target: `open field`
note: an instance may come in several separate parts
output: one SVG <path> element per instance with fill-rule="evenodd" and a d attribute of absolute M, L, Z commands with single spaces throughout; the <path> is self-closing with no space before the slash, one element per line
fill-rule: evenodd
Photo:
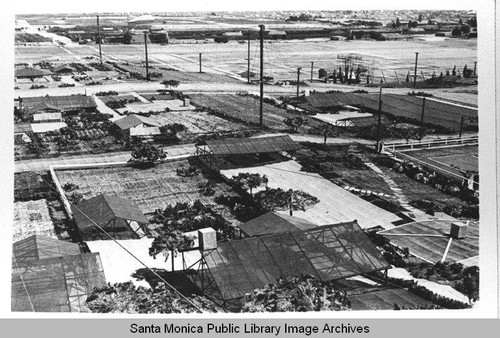
<path fill-rule="evenodd" d="M 182 111 L 172 111 L 170 112 L 160 113 L 156 115 L 151 115 L 150 117 L 163 125 L 166 124 L 179 123 L 185 125 L 187 128 L 187 133 L 198 134 L 227 131 L 239 131 L 248 129 L 246 126 L 220 118 L 214 115 L 211 115 L 206 112 Z M 180 136 L 182 139 L 182 132 Z"/>
<path fill-rule="evenodd" d="M 458 147 L 453 147 L 434 149 L 429 149 L 404 152 L 404 154 L 439 167 L 445 170 L 459 174 L 463 173 L 460 171 L 471 171 L 478 172 L 478 146 L 460 146 Z"/>
<path fill-rule="evenodd" d="M 317 225 L 321 225 L 352 221 L 356 219 L 362 228 L 367 228 L 374 227 L 379 225 L 385 228 L 390 228 L 394 226 L 392 223 L 401 219 L 399 217 L 367 202 L 325 179 L 318 174 L 303 172 L 301 170 L 301 165 L 294 161 L 290 160 L 285 162 L 277 163 L 261 166 L 245 168 L 241 168 L 221 171 L 223 175 L 230 178 L 240 173 L 257 173 L 267 176 L 269 180 L 268 187 L 275 188 L 301 190 L 319 199 L 319 203 L 310 208 L 305 211 L 295 211 L 293 215 L 307 220 Z"/>
<path fill-rule="evenodd" d="M 158 209 L 162 209 L 169 205 L 174 205 L 178 202 L 185 203 L 191 203 L 198 199 L 207 206 L 212 206 L 218 211 L 229 221 L 237 223 L 228 208 L 214 203 L 214 197 L 218 194 L 225 194 L 231 196 L 237 195 L 230 186 L 218 180 L 208 179 L 201 173 L 192 177 L 181 177 L 176 174 L 177 169 L 190 167 L 188 160 L 179 160 L 160 164 L 150 169 L 139 169 L 131 167 L 116 167 L 57 171 L 57 175 L 61 184 L 72 183 L 79 187 L 78 192 L 82 194 L 85 199 L 104 194 L 132 200 L 136 202 L 143 213 L 151 213 Z M 214 182 L 215 195 L 209 196 L 203 196 L 200 192 L 199 185 L 208 181 Z"/>
<path fill-rule="evenodd" d="M 320 41 L 297 40 L 265 41 L 264 66 L 266 75 L 273 76 L 275 80 L 295 80 L 297 68 L 303 67 L 303 78 L 310 79 L 310 62 L 314 62 L 314 79 L 318 76 L 317 70 L 323 68 L 330 72 L 337 63 L 337 55 L 355 53 L 362 55 L 367 65 L 371 66 L 370 73 L 375 83 L 385 76 L 387 82 L 396 81 L 395 71 L 403 82 L 407 73 L 414 70 L 415 52 L 419 52 L 418 72 L 430 77 L 434 70 L 437 74 L 450 70 L 456 65 L 460 71 L 466 63 L 470 69 L 477 60 L 477 40 L 449 39 L 438 41 L 366 41 L 362 40 L 344 41 L 332 41 L 326 40 Z M 204 71 L 213 68 L 228 73 L 237 74 L 247 70 L 247 44 L 230 41 L 225 44 L 209 43 L 160 45 L 152 44 L 147 47 L 151 58 L 169 65 L 177 66 L 186 71 L 196 72 L 198 68 L 198 55 L 202 53 Z M 129 61 L 141 62 L 144 58 L 144 47 L 139 45 L 103 45 L 103 55 Z M 71 54 L 83 55 L 96 54 L 96 46 L 75 46 L 65 46 L 67 52 L 61 48 L 51 47 L 55 52 L 47 52 L 42 50 L 38 52 L 46 55 Z M 254 40 L 251 43 L 251 71 L 258 72 L 259 64 L 258 41 Z M 16 56 L 27 56 L 31 53 L 38 58 L 42 57 L 31 47 L 16 48 Z"/>
<path fill-rule="evenodd" d="M 189 96 L 194 104 L 199 106 L 212 108 L 224 115 L 238 120 L 248 122 L 254 125 L 259 125 L 259 100 L 254 98 L 230 94 L 213 95 L 199 94 L 190 94 Z M 264 125 L 270 128 L 280 130 L 286 130 L 291 128 L 284 124 L 284 119 L 296 117 L 299 115 L 289 113 L 283 109 L 275 107 L 264 102 Z M 306 125 L 310 127 L 321 124 L 320 122 L 306 116 L 303 117 L 307 120 Z"/>

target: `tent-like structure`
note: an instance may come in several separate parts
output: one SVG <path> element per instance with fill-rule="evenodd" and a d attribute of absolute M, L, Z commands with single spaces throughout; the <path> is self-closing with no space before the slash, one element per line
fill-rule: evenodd
<path fill-rule="evenodd" d="M 146 230 L 142 225 L 147 224 L 148 221 L 142 212 L 135 203 L 129 200 L 119 198 L 106 195 L 100 195 L 84 201 L 75 206 L 72 206 L 72 211 L 77 227 L 81 234 L 82 238 L 88 240 L 97 238 L 102 239 L 110 239 L 104 234 L 100 228 L 109 233 L 115 238 L 136 238 L 143 237 Z"/>
<path fill-rule="evenodd" d="M 264 154 L 267 153 L 280 153 L 285 152 L 290 153 L 300 149 L 300 146 L 287 135 L 281 135 L 279 136 L 247 138 L 231 138 L 219 140 L 209 140 L 196 144 L 196 153 L 200 160 L 208 166 L 212 168 L 217 167 L 217 157 L 221 157 L 235 155 Z"/>
<path fill-rule="evenodd" d="M 80 312 L 84 309 L 85 301 L 95 287 L 100 287 L 106 284 L 106 281 L 100 258 L 99 253 L 81 254 L 78 245 L 40 236 L 33 236 L 17 242 L 13 246 L 11 297 L 11 311 L 30 312 Z"/>
<path fill-rule="evenodd" d="M 216 302 L 224 305 L 233 304 L 237 305 L 242 297 L 247 293 L 271 283 L 275 283 L 278 278 L 288 279 L 302 275 L 309 275 L 321 281 L 336 280 L 391 268 L 356 222 L 349 222 L 317 227 L 302 231 L 298 230 L 278 233 L 219 243 L 217 248 L 204 252 L 196 274 L 191 275 L 191 279 L 205 294 Z"/>

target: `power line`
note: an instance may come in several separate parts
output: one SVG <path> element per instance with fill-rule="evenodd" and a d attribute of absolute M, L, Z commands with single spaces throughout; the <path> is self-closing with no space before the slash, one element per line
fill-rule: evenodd
<path fill-rule="evenodd" d="M 35 312 L 34 306 L 30 295 L 28 290 L 21 272 L 15 256 L 15 254 L 14 252 L 12 256 L 13 258 L 22 283 L 28 298 L 32 311 Z"/>
<path fill-rule="evenodd" d="M 149 267 L 141 260 L 122 245 L 110 234 L 106 231 L 86 214 L 78 208 L 78 207 L 68 200 L 67 200 L 70 205 L 83 215 L 100 230 L 113 241 L 122 249 L 130 255 L 142 265 L 151 272 L 176 293 L 189 304 L 195 308 L 200 314 L 204 312 L 195 304 L 191 300 L 185 296 L 162 277 L 155 271 Z M 39 177 L 54 191 L 59 194 L 59 192 L 46 180 L 41 176 Z M 31 171 L 33 171 L 28 164 L 26 164 Z M 22 275 L 20 273 L 21 277 L 22 279 Z M 16 263 L 17 266 L 17 260 Z"/>

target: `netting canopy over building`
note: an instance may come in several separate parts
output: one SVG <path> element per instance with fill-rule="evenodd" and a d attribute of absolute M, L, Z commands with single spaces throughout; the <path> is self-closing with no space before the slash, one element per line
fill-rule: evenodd
<path fill-rule="evenodd" d="M 19 241 L 13 244 L 13 254 L 18 264 L 28 261 L 71 255 L 79 255 L 81 252 L 78 244 L 66 242 L 52 238 L 36 235 L 34 235 Z"/>
<path fill-rule="evenodd" d="M 302 275 L 309 275 L 323 281 L 340 279 L 376 271 L 389 269 L 390 267 L 357 223 L 353 222 L 322 226 L 304 231 L 291 231 L 227 242 L 219 244 L 218 248 L 204 253 L 198 272 L 193 280 L 207 295 L 217 301 L 224 302 L 241 298 L 247 293 L 275 282 L 280 277 L 286 279 Z"/>
<path fill-rule="evenodd" d="M 11 296 L 11 311 L 32 312 L 81 312 L 87 298 L 95 287 L 100 287 L 106 284 L 106 281 L 99 254 L 81 254 L 78 245 L 52 239 L 42 238 L 38 236 L 33 236 L 22 241 L 15 243 L 13 249 Z"/>
<path fill-rule="evenodd" d="M 270 212 L 255 218 L 243 224 L 239 225 L 239 227 L 243 232 L 249 236 L 257 236 L 285 232 L 315 228 L 316 225 L 306 220 L 296 217 L 274 212 Z"/>
<path fill-rule="evenodd" d="M 149 223 L 142 212 L 136 204 L 129 200 L 106 195 L 100 195 L 84 201 L 75 206 L 72 206 L 72 211 L 78 228 L 84 237 L 88 239 L 95 235 L 100 237 L 101 232 L 99 228 L 112 232 L 116 236 L 120 235 L 127 236 L 134 233 L 140 237 L 144 234 L 140 225 Z"/>
<path fill-rule="evenodd" d="M 207 163 L 209 166 L 214 165 L 215 157 L 220 156 L 258 154 L 292 152 L 300 149 L 300 146 L 287 135 L 281 135 L 279 136 L 248 138 L 231 138 L 220 140 L 208 140 L 202 143 L 196 145 L 196 153 L 198 156 L 202 156 L 208 159 Z"/>

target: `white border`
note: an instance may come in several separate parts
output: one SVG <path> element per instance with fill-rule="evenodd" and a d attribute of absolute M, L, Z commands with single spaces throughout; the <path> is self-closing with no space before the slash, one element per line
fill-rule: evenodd
<path fill-rule="evenodd" d="M 150 3 L 107 1 L 97 0 L 75 1 L 53 1 L 49 0 L 8 2 L 0 0 L 0 38 L 2 42 L 0 49 L 0 119 L 2 131 L 0 137 L 2 193 L 0 195 L 1 208 L 0 230 L 0 279 L 0 317 L 15 318 L 135 318 L 139 316 L 123 315 L 81 314 L 19 314 L 10 312 L 10 270 L 11 238 L 9 228 L 13 218 L 12 208 L 13 194 L 13 140 L 12 136 L 13 124 L 11 116 L 13 92 L 13 33 L 14 14 L 82 12 L 133 12 L 188 11 L 255 10 L 314 10 L 329 9 L 333 10 L 390 9 L 464 9 L 477 10 L 479 27 L 478 56 L 480 71 L 479 99 L 480 119 L 481 223 L 481 306 L 476 309 L 464 311 L 370 311 L 271 314 L 267 313 L 238 315 L 234 314 L 213 314 L 203 317 L 216 318 L 498 318 L 498 255 L 497 246 L 498 238 L 496 212 L 496 164 L 495 133 L 495 85 L 494 14 L 495 4 L 494 0 L 477 0 L 473 2 L 460 0 L 425 0 L 409 2 L 380 0 L 375 2 L 353 0 L 336 3 L 326 0 L 280 0 L 274 1 L 256 0 L 246 3 L 235 1 L 216 1 L 198 0 L 178 2 L 163 1 Z M 196 318 L 200 315 L 190 314 L 188 315 L 169 315 L 168 319 L 179 318 Z M 142 318 L 168 318 L 164 315 L 149 315 Z"/>

